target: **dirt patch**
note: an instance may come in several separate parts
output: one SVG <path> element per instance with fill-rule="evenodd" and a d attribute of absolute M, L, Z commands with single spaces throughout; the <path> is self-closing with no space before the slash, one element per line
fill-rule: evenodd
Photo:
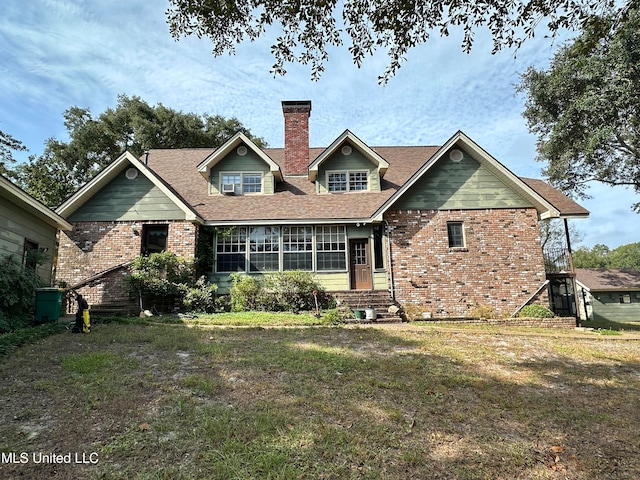
<path fill-rule="evenodd" d="M 630 479 L 640 477 L 640 433 L 628 426 L 640 423 L 640 342 L 570 332 L 542 334 L 534 332 L 437 329 L 400 324 L 391 326 L 328 328 L 256 328 L 206 329 L 158 326 L 98 325 L 90 335 L 59 334 L 17 350 L 0 364 L 0 451 L 4 452 L 0 478 L 308 478 L 449 478 Z"/>

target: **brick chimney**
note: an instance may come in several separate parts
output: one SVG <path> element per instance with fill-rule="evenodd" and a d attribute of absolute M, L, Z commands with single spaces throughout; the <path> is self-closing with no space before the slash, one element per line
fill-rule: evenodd
<path fill-rule="evenodd" d="M 282 101 L 282 106 L 284 117 L 285 136 L 284 171 L 285 175 L 306 175 L 308 172 L 309 158 L 309 118 L 311 110 L 311 101 Z"/>

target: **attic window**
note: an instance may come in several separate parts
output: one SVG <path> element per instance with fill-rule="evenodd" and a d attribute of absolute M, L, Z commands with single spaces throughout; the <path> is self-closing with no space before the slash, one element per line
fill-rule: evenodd
<path fill-rule="evenodd" d="M 365 170 L 362 171 L 335 171 L 327 172 L 327 190 L 332 193 L 362 191 L 368 191 L 368 178 L 369 172 Z"/>
<path fill-rule="evenodd" d="M 220 191 L 222 193 L 227 193 L 231 191 L 236 194 L 241 194 L 262 193 L 262 173 L 234 173 L 226 172 L 221 174 Z"/>

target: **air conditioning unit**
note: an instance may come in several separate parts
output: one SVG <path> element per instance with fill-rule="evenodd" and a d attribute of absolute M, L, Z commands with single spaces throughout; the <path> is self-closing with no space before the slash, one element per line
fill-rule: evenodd
<path fill-rule="evenodd" d="M 235 184 L 222 184 L 222 193 L 225 194 L 235 194 Z"/>

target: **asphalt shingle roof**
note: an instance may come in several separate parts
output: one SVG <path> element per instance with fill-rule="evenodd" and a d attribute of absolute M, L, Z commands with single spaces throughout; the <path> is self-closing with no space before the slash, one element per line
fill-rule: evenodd
<path fill-rule="evenodd" d="M 325 221 L 369 218 L 439 150 L 438 146 L 395 146 L 391 147 L 370 147 L 389 163 L 389 167 L 381 183 L 381 192 L 360 192 L 337 194 L 317 194 L 314 183 L 308 180 L 308 176 L 284 176 L 284 181 L 277 184 L 275 194 L 237 196 L 209 195 L 207 181 L 196 167 L 216 150 L 211 148 L 177 149 L 158 149 L 150 150 L 146 159 L 147 166 L 203 219 L 209 222 L 238 222 L 269 220 L 278 221 Z M 589 215 L 587 211 L 557 190 L 540 180 L 521 179 L 563 213 L 576 215 Z M 282 168 L 284 164 L 284 148 L 267 148 L 262 151 Z M 325 148 L 310 148 L 309 157 L 311 161 L 323 152 Z"/>
<path fill-rule="evenodd" d="M 609 290 L 640 290 L 640 271 L 635 269 L 576 269 L 576 279 L 592 291 Z"/>

